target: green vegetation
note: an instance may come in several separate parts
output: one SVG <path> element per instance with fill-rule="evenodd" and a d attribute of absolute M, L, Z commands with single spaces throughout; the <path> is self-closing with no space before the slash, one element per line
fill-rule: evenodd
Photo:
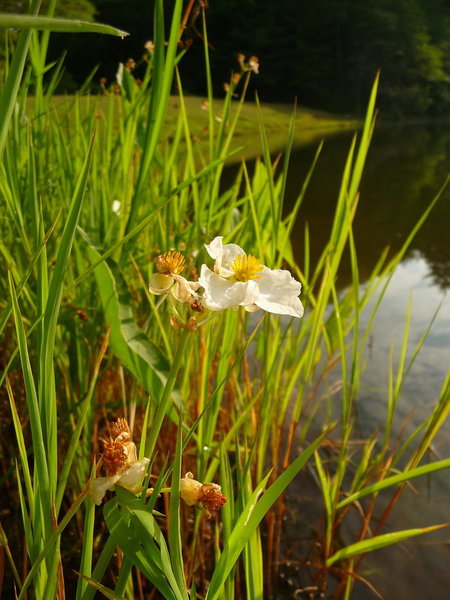
<path fill-rule="evenodd" d="M 377 80 L 373 86 L 363 127 L 351 143 L 338 194 L 332 231 L 316 264 L 309 262 L 309 241 L 315 231 L 304 231 L 305 262 L 298 266 L 289 241 L 319 150 L 293 207 L 285 213 L 283 202 L 296 121 L 292 118 L 283 155 L 271 161 L 264 110 L 256 106 L 262 154 L 250 176 L 244 161 L 232 186 L 222 193 L 221 178 L 247 108 L 243 102 L 253 72 L 245 67 L 230 85 L 223 103 L 214 101 L 207 42 L 205 46 L 207 97 L 205 139 L 199 144 L 178 70 L 186 53 L 179 49 L 183 2 L 175 0 L 170 21 L 163 13 L 163 0 L 155 1 L 154 49 L 146 56 L 141 83 L 124 67 L 116 92 L 101 98 L 75 96 L 60 106 L 53 98 L 62 65 L 47 65 L 47 35 L 56 22 L 24 23 L 0 95 L 0 200 L 2 208 L 0 322 L 2 358 L 1 393 L 2 402 L 0 547 L 6 595 L 24 597 L 91 599 L 99 590 L 106 598 L 131 600 L 149 594 L 170 600 L 261 598 L 268 595 L 277 567 L 285 490 L 298 474 L 308 469 L 323 503 L 323 521 L 314 525 L 322 536 L 309 569 L 318 592 L 325 592 L 332 578 L 339 580 L 335 598 L 350 598 L 365 553 L 442 527 L 417 523 L 403 531 L 389 531 L 386 522 L 408 481 L 449 468 L 450 460 L 422 461 L 450 410 L 450 375 L 443 381 L 440 397 L 424 422 L 400 441 L 392 431 L 397 401 L 427 333 L 410 356 L 407 351 L 409 315 L 396 360 L 390 355 L 385 427 L 354 449 L 354 415 L 372 322 L 394 271 L 440 195 L 435 197 L 395 257 L 383 253 L 366 285 L 361 289 L 353 231 L 361 178 L 374 126 Z M 351 257 L 352 286 L 339 294 L 335 282 L 344 251 Z M 179 91 L 176 122 L 167 126 L 173 78 Z M 239 244 L 238 257 L 228 264 L 218 235 L 225 244 Z M 119 30 L 73 23 L 69 27 L 121 35 Z M 359 318 L 371 299 L 369 326 L 362 330 Z M 352 539 L 342 533 L 348 520 L 359 525 Z M 339 388 L 330 385 L 329 375 L 339 370 Z M 263 291 L 268 276 L 277 284 Z M 29 13 L 37 14 L 37 0 Z"/>
<path fill-rule="evenodd" d="M 246 102 L 242 105 L 236 102 L 231 104 L 229 112 L 228 126 L 239 111 L 239 125 L 233 132 L 230 149 L 238 151 L 227 158 L 227 164 L 238 161 L 243 157 L 249 158 L 259 156 L 261 147 L 258 120 L 261 113 L 266 133 L 270 138 L 271 152 L 284 149 L 290 128 L 294 125 L 296 146 L 322 141 L 323 137 L 346 130 L 353 130 L 361 126 L 361 122 L 346 119 L 324 112 L 301 107 L 296 110 L 294 124 L 292 122 L 293 107 L 267 103 L 259 107 L 254 103 Z M 199 146 L 200 151 L 206 151 L 209 143 L 208 127 L 210 115 L 204 98 L 193 96 L 184 96 L 183 104 L 189 117 L 189 129 L 193 144 Z M 77 103 L 84 118 L 91 112 L 104 116 L 108 112 L 108 108 L 113 111 L 117 132 L 119 128 L 119 117 L 121 110 L 122 98 L 118 94 L 112 99 L 108 91 L 102 95 L 91 97 L 87 96 L 77 97 Z M 161 132 L 161 141 L 167 141 L 175 136 L 180 112 L 180 99 L 172 95 L 168 104 L 164 126 Z M 51 105 L 55 108 L 59 118 L 72 120 L 75 114 L 72 110 L 75 96 L 56 96 L 52 97 Z M 219 123 L 223 114 L 225 101 L 215 100 L 213 108 L 215 118 Z M 31 96 L 28 100 L 28 109 L 32 109 L 35 100 Z"/>

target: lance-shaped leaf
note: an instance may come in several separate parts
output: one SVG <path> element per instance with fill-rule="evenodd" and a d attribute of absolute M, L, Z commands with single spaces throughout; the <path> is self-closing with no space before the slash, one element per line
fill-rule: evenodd
<path fill-rule="evenodd" d="M 327 566 L 330 566 L 337 561 L 359 555 L 403 541 L 415 536 L 430 532 L 448 526 L 448 524 L 440 524 L 431 527 L 419 528 L 399 531 L 376 536 L 372 538 L 355 543 L 343 548 L 327 559 Z"/>
<path fill-rule="evenodd" d="M 132 299 L 123 275 L 118 266 L 112 259 L 108 258 L 99 264 L 94 270 L 106 322 L 111 326 L 110 347 L 119 358 L 124 366 L 137 378 L 145 390 L 156 398 L 160 398 L 162 386 L 154 376 L 155 373 L 160 382 L 165 384 L 169 374 L 169 365 L 161 351 L 148 338 L 144 332 L 136 323 L 132 307 Z M 87 236 L 82 234 L 89 243 L 88 255 L 93 263 L 98 261 L 101 255 L 89 240 Z M 176 391 L 172 396 L 175 401 L 179 404 L 179 399 Z"/>
<path fill-rule="evenodd" d="M 107 34 L 122 37 L 128 36 L 128 33 L 111 26 L 103 24 L 71 19 L 58 18 L 8 13 L 0 13 L 0 27 L 5 28 L 28 29 L 47 30 L 51 31 L 77 33 L 94 33 Z"/>

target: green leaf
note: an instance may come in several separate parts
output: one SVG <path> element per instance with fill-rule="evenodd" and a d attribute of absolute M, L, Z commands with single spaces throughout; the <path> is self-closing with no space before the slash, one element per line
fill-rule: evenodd
<path fill-rule="evenodd" d="M 171 566 L 169 553 L 162 533 L 152 514 L 142 506 L 141 501 L 128 491 L 117 486 L 116 491 L 117 496 L 105 505 L 104 510 L 105 520 L 111 535 L 124 554 L 158 589 L 167 600 L 185 600 L 178 588 Z M 119 510 L 119 501 L 123 505 L 123 509 Z"/>
<path fill-rule="evenodd" d="M 330 566 L 337 561 L 359 555 L 384 547 L 403 541 L 412 537 L 443 528 L 448 526 L 448 524 L 440 524 L 431 527 L 411 529 L 376 536 L 370 539 L 361 541 L 343 548 L 327 559 L 326 566 Z"/>
<path fill-rule="evenodd" d="M 445 460 L 438 461 L 412 469 L 385 479 L 381 481 L 368 486 L 352 494 L 340 502 L 337 507 L 339 509 L 364 497 L 371 494 L 378 493 L 382 490 L 410 480 L 417 477 L 430 474 L 433 472 L 445 469 L 450 468 L 450 459 L 443 459 Z"/>
<path fill-rule="evenodd" d="M 111 600 L 125 600 L 123 596 L 118 594 L 112 590 L 104 586 L 93 579 L 85 575 L 76 572 L 79 576 L 86 581 L 97 590 L 101 592 L 104 596 Z"/>
<path fill-rule="evenodd" d="M 157 375 L 161 382 L 165 384 L 169 374 L 169 366 L 165 358 L 156 345 L 152 343 L 141 329 L 136 325 L 132 307 L 133 302 L 128 289 L 123 275 L 118 266 L 112 259 L 108 258 L 99 264 L 94 271 L 107 324 L 111 326 L 110 345 L 115 354 L 119 357 L 123 364 L 139 381 L 146 391 L 156 398 L 160 397 L 161 386 L 156 382 L 153 373 Z M 89 241 L 85 234 L 85 238 L 90 244 L 87 252 L 93 263 L 100 259 L 100 254 Z M 175 400 L 180 402 L 176 391 L 173 395 Z"/>
<path fill-rule="evenodd" d="M 180 519 L 180 497 L 179 490 L 181 475 L 182 449 L 182 424 L 180 419 L 177 438 L 176 452 L 173 466 L 170 499 L 169 537 L 170 553 L 174 574 L 177 580 L 179 588 L 187 600 L 188 596 L 186 589 L 186 581 L 184 573 L 184 568 L 182 546 L 182 537 Z"/>
<path fill-rule="evenodd" d="M 54 18 L 7 13 L 0 13 L 0 28 L 33 29 L 75 33 L 94 33 L 114 35 L 122 38 L 128 36 L 128 33 L 111 26 L 103 24 L 70 19 Z"/>

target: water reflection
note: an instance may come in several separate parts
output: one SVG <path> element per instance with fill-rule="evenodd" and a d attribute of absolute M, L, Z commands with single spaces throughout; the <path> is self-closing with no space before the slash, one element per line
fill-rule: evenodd
<path fill-rule="evenodd" d="M 362 441 L 385 429 L 389 362 L 392 347 L 394 367 L 398 364 L 406 318 L 408 300 L 411 299 L 411 325 L 406 362 L 413 356 L 416 346 L 438 310 L 433 325 L 406 379 L 398 401 L 393 424 L 392 442 L 401 434 L 403 442 L 430 415 L 437 402 L 443 382 L 450 365 L 450 295 L 433 282 L 427 260 L 417 251 L 397 267 L 375 319 L 366 366 L 361 378 L 361 389 L 355 404 L 356 423 L 354 431 L 353 450 L 356 457 Z M 371 583 L 385 600 L 448 599 L 448 533 L 443 530 L 367 554 L 357 573 Z M 283 530 L 283 556 L 287 559 L 282 568 L 283 577 L 278 584 L 278 599 L 305 598 L 309 596 L 295 594 L 296 589 L 308 587 L 314 581 L 315 571 L 308 568 L 308 561 L 314 561 L 322 540 L 324 510 L 317 484 L 305 470 L 290 486 L 286 500 L 286 526 Z M 449 522 L 450 474 L 447 470 L 416 479 L 405 490 L 380 534 L 418 527 L 424 527 Z M 421 464 L 446 458 L 450 455 L 450 422 L 446 421 Z M 362 521 L 356 511 L 347 516 L 339 533 L 343 546 L 357 540 Z M 324 413 L 328 410 L 334 411 L 332 417 L 338 421 L 340 412 L 339 394 L 335 394 L 329 406 L 325 398 L 315 421 L 317 432 L 321 427 Z M 356 583 L 351 595 L 352 600 L 369 600 L 376 597 L 362 581 Z M 373 527 L 392 497 L 392 489 L 379 494 L 373 518 Z M 337 588 L 337 581 L 330 575 L 325 598 L 332 598 Z M 361 327 L 365 327 L 372 307 L 368 306 L 361 316 Z M 331 375 L 330 385 L 340 377 L 339 367 Z M 411 455 L 411 450 L 404 456 L 404 462 Z"/>
<path fill-rule="evenodd" d="M 437 401 L 445 377 L 450 365 L 450 296 L 442 290 L 442 281 L 438 286 L 427 256 L 423 258 L 417 250 L 412 257 L 399 265 L 378 312 L 375 323 L 369 363 L 363 376 L 363 389 L 358 400 L 358 424 L 361 436 L 365 438 L 377 429 L 382 431 L 387 408 L 386 394 L 389 350 L 393 346 L 398 357 L 406 316 L 408 298 L 412 301 L 411 332 L 409 338 L 408 355 L 410 358 L 423 333 L 427 329 L 436 310 L 438 314 L 422 349 L 409 374 L 398 402 L 394 425 L 394 435 L 401 431 L 406 422 L 405 437 L 430 414 Z M 448 550 L 445 530 L 367 555 L 363 563 L 363 573 L 386 599 L 393 597 L 399 600 L 426 598 L 441 600 L 448 599 Z M 389 519 L 385 532 L 449 522 L 450 478 L 448 471 L 442 471 L 431 476 L 417 479 L 405 492 Z M 428 455 L 423 462 L 443 459 L 450 455 L 450 424 L 448 420 L 434 441 Z M 362 584 L 357 584 L 352 599 L 363 600 L 372 596 Z"/>
<path fill-rule="evenodd" d="M 364 440 L 377 429 L 383 431 L 386 414 L 389 350 L 394 345 L 398 357 L 402 340 L 408 300 L 412 299 L 412 318 L 408 350 L 410 357 L 438 307 L 438 316 L 405 383 L 396 411 L 394 435 L 408 422 L 406 436 L 433 410 L 450 363 L 450 297 L 446 292 L 450 286 L 450 245 L 447 240 L 450 218 L 450 192 L 446 190 L 412 243 L 404 261 L 400 263 L 375 320 L 368 364 L 362 379 L 363 386 L 357 405 L 359 434 Z M 450 132 L 437 128 L 409 127 L 401 129 L 384 127 L 376 132 L 361 187 L 361 198 L 354 229 L 362 282 L 369 275 L 385 246 L 398 251 L 421 215 L 447 177 L 450 163 Z M 448 599 L 448 552 L 443 531 L 369 554 L 362 564 L 361 574 L 371 582 L 385 598 L 409 599 L 416 598 Z M 350 137 L 342 136 L 327 141 L 300 215 L 297 231 L 293 241 L 301 261 L 303 224 L 309 222 L 312 243 L 311 252 L 313 262 L 319 256 L 331 226 L 336 197 Z M 447 471 L 413 482 L 418 494 L 408 490 L 390 517 L 385 532 L 449 521 L 450 477 Z M 294 196 L 313 156 L 312 148 L 302 148 L 293 157 L 293 170 L 300 180 L 290 179 L 288 193 Z M 445 458 L 450 453 L 450 426 L 447 422 L 436 439 L 429 460 Z M 375 597 L 364 584 L 358 582 L 351 597 L 356 600 Z M 350 283 L 350 266 L 344 261 L 339 284 L 344 287 Z M 352 532 L 347 530 L 348 542 L 353 541 Z"/>
<path fill-rule="evenodd" d="M 362 181 L 360 202 L 355 222 L 354 231 L 360 265 L 362 282 L 369 275 L 384 247 L 390 247 L 393 252 L 398 251 L 423 212 L 446 180 L 450 169 L 450 131 L 436 127 L 409 126 L 404 128 L 383 126 L 376 129 Z M 311 256 L 313 264 L 322 251 L 324 240 L 330 231 L 341 177 L 351 138 L 351 134 L 343 134 L 326 140 L 324 147 L 301 209 L 297 229 L 293 241 L 298 259 L 302 260 L 304 223 L 308 222 L 311 233 Z M 438 203 L 413 242 L 407 256 L 418 252 L 426 260 L 432 280 L 443 289 L 450 287 L 450 245 L 447 240 L 450 220 L 450 189 L 444 191 Z M 291 167 L 287 188 L 287 200 L 292 202 L 298 193 L 313 157 L 315 149 L 311 147 L 303 147 L 293 153 Z M 350 270 L 348 262 L 344 261 L 339 285 L 344 286 L 350 282 Z"/>

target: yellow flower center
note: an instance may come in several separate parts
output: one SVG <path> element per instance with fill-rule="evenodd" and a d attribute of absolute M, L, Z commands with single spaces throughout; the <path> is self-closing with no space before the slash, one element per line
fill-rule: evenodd
<path fill-rule="evenodd" d="M 251 255 L 239 254 L 236 258 L 230 265 L 230 267 L 234 272 L 235 280 L 243 282 L 262 277 L 260 273 L 263 269 L 263 267 L 257 258 Z"/>
<path fill-rule="evenodd" d="M 157 257 L 156 261 L 156 266 L 159 273 L 172 275 L 176 274 L 180 274 L 184 268 L 185 264 L 185 260 L 183 255 L 179 252 L 175 251 L 169 251 Z"/>

